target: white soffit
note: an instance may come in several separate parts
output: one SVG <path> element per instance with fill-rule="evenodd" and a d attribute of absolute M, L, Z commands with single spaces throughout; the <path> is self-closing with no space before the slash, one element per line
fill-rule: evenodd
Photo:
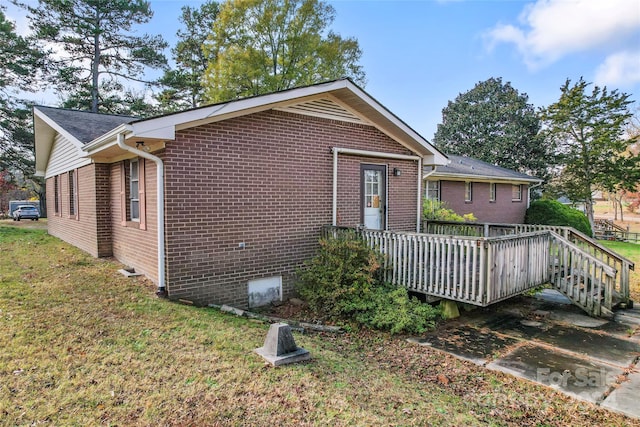
<path fill-rule="evenodd" d="M 273 109 L 277 110 L 292 113 L 329 119 L 354 123 L 365 124 L 370 124 L 370 123 L 332 100 L 328 98 L 320 98 L 304 102 L 282 107 L 277 107 Z"/>

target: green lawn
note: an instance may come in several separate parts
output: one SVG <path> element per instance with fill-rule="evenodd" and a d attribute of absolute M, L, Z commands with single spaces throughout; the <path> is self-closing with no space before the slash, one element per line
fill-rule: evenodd
<path fill-rule="evenodd" d="M 640 244 L 623 242 L 602 240 L 600 243 L 616 252 L 635 263 L 635 270 L 630 272 L 630 284 L 631 298 L 636 302 L 640 302 Z"/>
<path fill-rule="evenodd" d="M 246 425 L 267 426 L 508 425 L 516 426 L 571 425 L 632 425 L 629 419 L 557 393 L 550 389 L 485 369 L 395 337 L 366 331 L 339 335 L 320 334 L 296 335 L 298 344 L 312 351 L 312 362 L 274 369 L 252 351 L 263 344 L 268 325 L 207 309 L 187 306 L 156 298 L 153 284 L 143 279 L 126 279 L 115 271 L 122 266 L 110 260 L 97 260 L 39 230 L 0 224 L 0 425 L 92 426 L 97 425 Z"/>

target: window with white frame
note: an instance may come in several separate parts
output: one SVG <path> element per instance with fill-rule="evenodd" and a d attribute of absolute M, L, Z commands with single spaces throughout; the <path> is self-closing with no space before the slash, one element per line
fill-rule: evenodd
<path fill-rule="evenodd" d="M 60 180 L 60 176 L 58 175 L 59 176 L 54 176 L 54 213 L 57 215 L 61 214 L 60 213 L 60 189 L 59 184 Z"/>
<path fill-rule="evenodd" d="M 522 186 L 520 185 L 512 185 L 512 201 L 522 201 Z"/>
<path fill-rule="evenodd" d="M 76 170 L 68 171 L 69 203 L 69 216 L 74 217 L 77 215 L 77 189 L 76 174 Z"/>
<path fill-rule="evenodd" d="M 465 202 L 472 202 L 472 182 L 465 182 Z"/>
<path fill-rule="evenodd" d="M 425 191 L 425 195 L 426 199 L 431 200 L 439 201 L 440 199 L 440 181 L 427 181 Z"/>
<path fill-rule="evenodd" d="M 489 186 L 489 201 L 491 202 L 495 202 L 496 200 L 496 191 L 497 187 L 496 183 L 490 183 Z"/>
<path fill-rule="evenodd" d="M 134 160 L 131 160 L 129 164 L 130 168 L 130 186 L 129 190 L 130 219 L 133 221 L 140 221 L 139 190 L 139 163 L 137 159 Z"/>

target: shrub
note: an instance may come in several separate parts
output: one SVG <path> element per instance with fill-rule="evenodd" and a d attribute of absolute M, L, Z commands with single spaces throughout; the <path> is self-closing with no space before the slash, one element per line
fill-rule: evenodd
<path fill-rule="evenodd" d="M 426 220 L 449 221 L 460 222 L 472 222 L 478 219 L 471 213 L 463 215 L 462 216 L 456 213 L 451 209 L 447 207 L 446 203 L 441 201 L 429 199 L 425 199 L 423 203 L 423 218 Z"/>
<path fill-rule="evenodd" d="M 395 333 L 405 332 L 410 333 L 420 333 L 433 326 L 438 310 L 427 304 L 422 304 L 415 298 L 410 298 L 406 289 L 389 285 L 382 280 L 382 258 L 377 252 L 369 248 L 365 242 L 355 236 L 351 238 L 332 238 L 320 240 L 320 249 L 315 257 L 305 263 L 305 267 L 300 269 L 297 274 L 296 289 L 300 296 L 308 302 L 310 308 L 318 314 L 336 320 L 344 320 L 355 321 L 365 326 Z"/>
<path fill-rule="evenodd" d="M 585 214 L 575 209 L 569 207 L 555 200 L 540 200 L 532 202 L 526 213 L 525 219 L 525 223 L 530 224 L 538 224 L 564 226 L 569 226 L 590 236 L 592 236 L 591 228 L 588 220 Z"/>

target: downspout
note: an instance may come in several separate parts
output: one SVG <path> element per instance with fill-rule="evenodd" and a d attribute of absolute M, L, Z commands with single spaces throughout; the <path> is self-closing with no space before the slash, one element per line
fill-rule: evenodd
<path fill-rule="evenodd" d="M 157 237 L 158 245 L 158 275 L 157 294 L 160 296 L 166 296 L 165 275 L 165 224 L 164 201 L 164 167 L 163 162 L 159 157 L 138 149 L 129 146 L 124 143 L 124 133 L 117 134 L 117 145 L 122 149 L 138 156 L 155 162 L 157 169 Z"/>
<path fill-rule="evenodd" d="M 422 198 L 421 194 L 422 190 L 422 158 L 418 159 L 417 188 L 417 206 L 416 229 L 416 233 L 421 233 L 421 221 L 422 211 L 421 202 Z"/>
<path fill-rule="evenodd" d="M 426 179 L 434 173 L 436 172 L 437 165 L 432 165 L 432 169 L 430 172 L 422 176 L 419 172 L 418 193 L 418 212 L 417 233 L 421 233 L 420 226 L 421 226 L 422 208 L 420 201 L 421 201 L 421 193 L 422 191 L 421 182 Z M 420 164 L 420 171 L 422 171 L 422 167 Z"/>
<path fill-rule="evenodd" d="M 542 185 L 543 181 L 539 181 L 538 183 L 532 186 L 528 186 L 528 190 L 527 205 L 527 210 L 530 206 L 531 200 L 531 190 Z"/>
<path fill-rule="evenodd" d="M 337 226 L 337 197 L 338 185 L 337 181 L 338 175 L 338 149 L 332 149 L 333 153 L 333 178 L 332 211 L 332 224 L 334 227 Z"/>

